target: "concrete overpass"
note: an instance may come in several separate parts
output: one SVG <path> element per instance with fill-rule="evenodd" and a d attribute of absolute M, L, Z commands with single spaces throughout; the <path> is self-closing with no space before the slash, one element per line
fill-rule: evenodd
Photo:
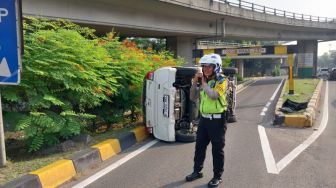
<path fill-rule="evenodd" d="M 26 15 L 51 18 L 62 18 L 71 20 L 75 22 L 94 27 L 99 32 L 111 31 L 113 26 L 120 35 L 127 36 L 158 37 L 166 37 L 168 46 L 179 55 L 192 62 L 192 50 L 196 48 L 196 40 L 208 38 L 212 39 L 216 38 L 235 39 L 280 40 L 298 40 L 299 53 L 306 54 L 313 54 L 312 62 L 308 62 L 307 65 L 316 67 L 317 45 L 317 40 L 336 40 L 336 23 L 334 19 L 314 17 L 273 9 L 254 4 L 246 5 L 246 2 L 236 0 L 237 3 L 233 3 L 234 0 L 220 2 L 212 0 L 144 0 L 140 1 L 126 0 L 97 0 L 93 1 L 87 0 L 23 0 L 23 13 Z M 310 58 L 304 58 L 303 62 Z"/>

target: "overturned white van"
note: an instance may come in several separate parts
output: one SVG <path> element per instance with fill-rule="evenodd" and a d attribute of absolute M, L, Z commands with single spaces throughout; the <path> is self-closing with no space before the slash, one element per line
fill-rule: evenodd
<path fill-rule="evenodd" d="M 191 142 L 195 141 L 199 115 L 198 105 L 198 101 L 191 101 L 189 95 L 190 97 L 191 80 L 197 71 L 197 67 L 164 67 L 152 72 L 148 72 L 144 79 L 143 98 L 143 104 L 144 122 L 149 132 L 156 138 L 165 141 L 171 142 L 176 141 L 187 142 Z M 224 69 L 223 73 L 226 75 L 229 81 L 227 93 L 228 109 L 228 122 L 235 122 L 235 106 L 236 98 L 235 90 L 236 80 L 235 75 L 237 71 L 233 68 Z"/>

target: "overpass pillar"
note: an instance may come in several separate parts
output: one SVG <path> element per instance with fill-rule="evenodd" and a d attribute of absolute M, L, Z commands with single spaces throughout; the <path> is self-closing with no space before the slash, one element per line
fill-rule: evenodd
<path fill-rule="evenodd" d="M 304 78 L 305 77 L 314 77 L 316 76 L 317 64 L 317 51 L 318 45 L 317 40 L 302 40 L 297 42 L 298 48 L 298 77 Z"/>
<path fill-rule="evenodd" d="M 167 49 L 173 52 L 175 57 L 179 56 L 185 59 L 188 65 L 190 66 L 195 64 L 192 54 L 194 49 L 196 49 L 196 38 L 192 37 L 167 37 L 166 40 Z"/>
<path fill-rule="evenodd" d="M 238 73 L 243 79 L 244 75 L 244 60 L 240 60 L 242 59 L 238 60 L 237 61 L 237 65 Z"/>

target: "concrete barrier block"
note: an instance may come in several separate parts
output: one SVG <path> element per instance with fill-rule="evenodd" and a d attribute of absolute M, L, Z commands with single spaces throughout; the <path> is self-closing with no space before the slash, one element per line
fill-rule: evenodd
<path fill-rule="evenodd" d="M 147 129 L 143 126 L 144 127 L 138 127 L 132 130 L 132 131 L 134 134 L 136 138 L 136 141 L 139 142 L 140 142 L 146 139 L 147 137 L 148 139 L 149 133 L 145 130 Z"/>
<path fill-rule="evenodd" d="M 110 158 L 120 152 L 121 150 L 120 144 L 118 139 L 109 139 L 93 146 L 91 147 L 98 149 L 99 153 L 100 153 L 101 159 L 102 160 L 104 161 Z"/>
<path fill-rule="evenodd" d="M 90 167 L 101 162 L 102 162 L 98 149 L 91 148 L 87 148 L 87 149 L 81 151 L 70 157 L 69 159 L 72 160 L 75 167 L 76 172 L 78 173 L 84 171 L 85 169 Z"/>
<path fill-rule="evenodd" d="M 316 117 L 315 115 L 315 113 L 316 115 L 315 110 L 310 110 L 312 111 L 308 111 L 306 112 L 310 114 L 309 115 L 312 119 L 312 123 L 314 121 Z"/>
<path fill-rule="evenodd" d="M 315 104 L 313 103 L 309 103 L 308 106 L 308 108 L 315 108 Z"/>
<path fill-rule="evenodd" d="M 285 119 L 284 123 L 286 126 L 293 127 L 297 127 L 301 128 L 305 127 L 306 121 L 306 116 L 304 115 L 285 115 Z"/>
<path fill-rule="evenodd" d="M 307 127 L 311 127 L 313 124 L 313 119 L 312 114 L 306 112 L 305 114 L 304 112 L 304 114 L 306 118 L 305 125 L 303 126 Z"/>
<path fill-rule="evenodd" d="M 134 133 L 132 132 L 128 132 L 126 133 L 125 133 L 117 137 L 120 143 L 120 146 L 122 151 L 128 148 L 136 143 L 136 138 Z"/>
<path fill-rule="evenodd" d="M 16 179 L 15 180 L 8 183 L 3 186 L 3 188 L 42 188 L 42 186 L 38 176 L 30 174 L 28 174 Z"/>
<path fill-rule="evenodd" d="M 56 187 L 73 178 L 76 174 L 76 172 L 72 161 L 70 160 L 62 159 L 64 160 L 59 160 L 49 165 L 32 172 L 29 174 L 34 174 L 38 176 L 40 180 L 42 187 Z"/>

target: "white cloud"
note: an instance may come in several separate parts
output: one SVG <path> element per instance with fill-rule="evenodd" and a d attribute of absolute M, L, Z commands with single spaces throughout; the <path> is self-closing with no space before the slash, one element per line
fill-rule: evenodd
<path fill-rule="evenodd" d="M 336 13 L 335 9 L 336 5 L 336 1 L 334 0 L 321 0 L 317 1 L 309 0 L 260 0 L 246 0 L 249 2 L 254 3 L 272 8 L 289 11 L 289 12 L 293 12 L 301 14 L 305 14 L 310 15 L 324 17 L 334 18 L 336 17 Z"/>

